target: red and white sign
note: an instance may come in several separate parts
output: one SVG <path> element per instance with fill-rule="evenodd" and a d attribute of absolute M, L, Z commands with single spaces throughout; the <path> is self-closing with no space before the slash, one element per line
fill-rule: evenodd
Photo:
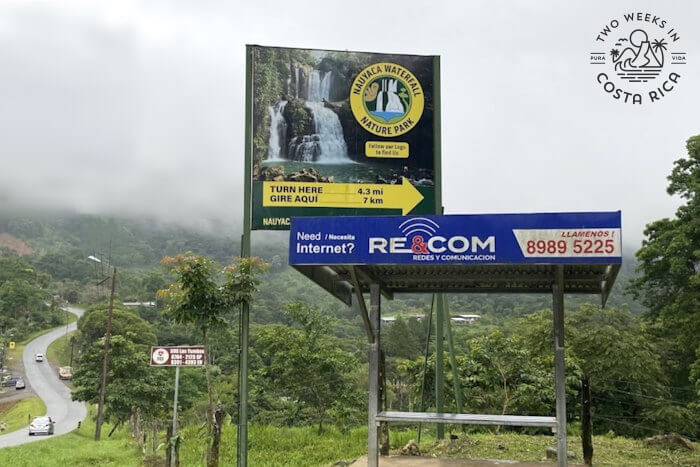
<path fill-rule="evenodd" d="M 201 366 L 205 365 L 206 359 L 204 346 L 159 346 L 151 348 L 151 357 L 150 366 Z"/>
<path fill-rule="evenodd" d="M 585 228 L 583 229 L 514 229 L 513 231 L 524 257 L 532 258 L 591 257 L 621 257 L 621 234 L 619 228 Z"/>

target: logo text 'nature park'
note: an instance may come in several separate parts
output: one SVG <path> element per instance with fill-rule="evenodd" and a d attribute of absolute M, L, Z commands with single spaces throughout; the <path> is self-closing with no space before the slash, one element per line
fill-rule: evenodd
<path fill-rule="evenodd" d="M 350 91 L 350 102 L 352 111 L 355 118 L 366 130 L 378 136 L 391 137 L 399 136 L 413 129 L 421 118 L 424 108 L 424 99 L 423 90 L 418 80 L 412 72 L 400 65 L 393 63 L 386 62 L 372 64 L 361 71 L 352 83 Z"/>
<path fill-rule="evenodd" d="M 595 51 L 589 53 L 590 64 L 596 69 L 595 78 L 598 85 L 614 99 L 631 104 L 639 104 L 657 102 L 674 90 L 681 77 L 682 66 L 686 64 L 686 53 L 680 47 L 680 34 L 663 18 L 647 12 L 625 13 L 622 17 L 611 19 L 595 36 Z"/>

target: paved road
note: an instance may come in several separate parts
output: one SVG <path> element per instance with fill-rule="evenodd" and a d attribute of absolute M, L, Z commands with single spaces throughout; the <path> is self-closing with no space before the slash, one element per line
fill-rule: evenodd
<path fill-rule="evenodd" d="M 42 335 L 26 344 L 23 353 L 23 359 L 25 378 L 26 383 L 44 402 L 47 408 L 47 414 L 55 420 L 55 436 L 67 433 L 75 429 L 79 421 L 83 421 L 88 413 L 84 403 L 71 401 L 71 390 L 58 379 L 57 372 L 51 368 L 48 362 L 35 362 L 34 357 L 36 353 L 46 354 L 49 343 L 76 329 L 76 322 L 68 325 Z M 24 428 L 0 437 L 0 448 L 18 445 L 46 438 L 42 436 L 28 436 L 28 429 Z M 69 307 L 67 310 L 79 317 L 83 314 L 83 310 Z"/>

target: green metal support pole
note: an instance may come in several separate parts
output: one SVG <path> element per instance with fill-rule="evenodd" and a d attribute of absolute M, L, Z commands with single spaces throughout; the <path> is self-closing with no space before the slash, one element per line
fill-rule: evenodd
<path fill-rule="evenodd" d="M 436 350 L 436 413 L 444 413 L 444 364 L 443 351 L 444 325 L 443 321 L 444 315 L 444 294 L 440 293 L 437 297 L 436 328 L 436 342 L 435 346 Z M 444 438 L 444 424 L 437 424 L 437 438 L 440 439 Z"/>
<path fill-rule="evenodd" d="M 424 361 L 420 397 L 420 411 L 421 413 L 425 411 L 425 386 L 427 375 L 428 360 L 430 348 L 430 340 L 432 329 L 432 319 L 435 303 L 436 294 L 433 294 L 429 313 L 426 317 L 427 327 L 427 332 L 425 346 Z M 422 431 L 422 424 L 419 422 L 417 438 L 417 443 L 420 444 Z"/>
<path fill-rule="evenodd" d="M 440 56 L 435 56 L 433 63 L 433 111 L 434 155 L 434 172 L 435 194 L 435 212 L 438 214 L 442 213 L 443 208 L 442 199 L 442 183 L 441 160 L 441 99 L 440 76 Z"/>
<path fill-rule="evenodd" d="M 449 310 L 449 304 L 446 296 L 444 305 L 446 325 L 450 363 L 453 379 L 453 385 L 455 396 L 455 400 L 458 414 L 462 412 L 462 398 L 461 389 L 454 345 L 450 315 Z"/>
<path fill-rule="evenodd" d="M 444 212 L 442 201 L 441 143 L 441 122 L 440 103 L 441 99 L 440 78 L 440 56 L 435 56 L 433 63 L 433 107 L 434 157 L 435 213 L 440 214 Z M 436 301 L 436 409 L 437 413 L 444 413 L 444 359 L 443 350 L 444 328 L 444 294 L 437 294 Z M 437 439 L 444 439 L 444 424 L 437 424 Z"/>
<path fill-rule="evenodd" d="M 248 367 L 249 323 L 250 304 L 246 301 L 242 305 L 239 318 L 239 407 L 237 433 L 237 466 L 242 467 L 247 466 L 248 429 Z M 253 50 L 252 46 L 246 46 L 246 87 L 245 130 L 245 168 L 244 191 L 243 228 L 241 240 L 241 257 L 246 258 L 250 257 L 251 251 L 251 206 L 252 164 L 252 96 Z"/>

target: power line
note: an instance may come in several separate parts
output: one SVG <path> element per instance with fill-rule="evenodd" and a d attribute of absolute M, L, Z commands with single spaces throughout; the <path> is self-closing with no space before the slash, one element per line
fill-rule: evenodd
<path fill-rule="evenodd" d="M 630 384 L 634 384 L 657 388 L 661 387 L 686 391 L 694 393 L 697 392 L 691 386 L 683 387 L 672 386 L 660 384 L 642 383 L 642 382 L 622 380 L 606 379 L 604 378 L 600 381 L 610 382 L 615 383 L 613 382 L 618 382 Z"/>
<path fill-rule="evenodd" d="M 650 396 L 639 393 L 630 392 L 612 388 L 603 388 L 606 390 L 617 392 L 630 395 L 656 400 L 664 402 L 671 402 L 677 405 L 684 407 L 687 405 L 687 402 L 683 402 L 675 400 L 658 397 Z"/>
<path fill-rule="evenodd" d="M 627 422 L 619 420 L 616 420 L 600 416 L 597 416 L 596 418 L 609 421 L 615 423 L 623 424 L 634 427 L 648 430 L 653 432 L 657 432 L 662 431 L 657 428 L 654 428 L 642 425 Z M 689 435 L 682 433 L 678 433 L 678 434 L 691 440 L 696 442 L 700 440 Z"/>

